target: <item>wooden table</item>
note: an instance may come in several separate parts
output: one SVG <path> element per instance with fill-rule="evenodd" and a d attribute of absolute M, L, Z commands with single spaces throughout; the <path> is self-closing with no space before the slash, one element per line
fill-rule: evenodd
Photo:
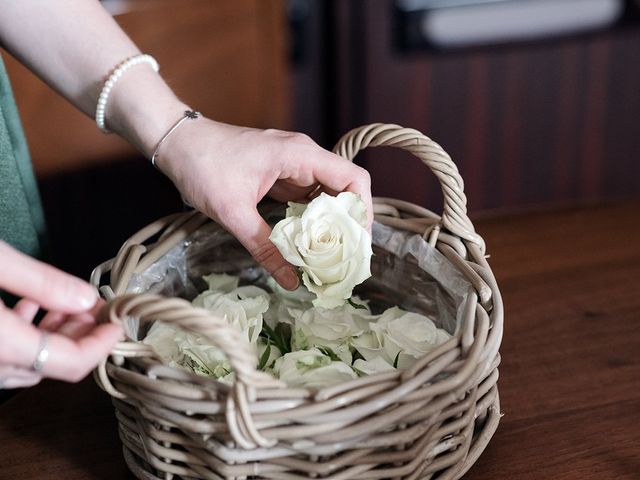
<path fill-rule="evenodd" d="M 504 297 L 506 314 L 499 385 L 504 416 L 498 430 L 484 454 L 466 476 L 466 480 L 503 479 L 533 480 L 548 479 L 640 479 L 640 200 L 609 205 L 512 215 L 476 221 L 477 228 L 487 241 L 492 264 Z M 47 382 L 19 394 L 0 408 L 0 479 L 76 480 L 133 478 L 124 465 L 110 401 L 89 379 L 77 385 Z"/>

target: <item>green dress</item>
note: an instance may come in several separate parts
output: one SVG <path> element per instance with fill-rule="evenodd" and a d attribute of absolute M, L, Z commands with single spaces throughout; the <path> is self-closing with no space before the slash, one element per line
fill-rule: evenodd
<path fill-rule="evenodd" d="M 45 248 L 45 223 L 36 182 L 33 172 L 26 142 L 4 64 L 0 57 L 0 240 L 33 257 L 42 258 Z M 0 295 L 4 299 L 8 298 L 0 290 Z"/>

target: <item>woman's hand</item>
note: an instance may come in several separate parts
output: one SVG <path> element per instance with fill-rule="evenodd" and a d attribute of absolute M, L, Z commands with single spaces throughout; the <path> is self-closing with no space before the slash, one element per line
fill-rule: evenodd
<path fill-rule="evenodd" d="M 161 144 L 155 165 L 171 179 L 187 202 L 225 227 L 239 240 L 258 262 L 264 266 L 284 288 L 295 289 L 298 284 L 298 276 L 293 266 L 286 262 L 277 249 L 269 240 L 271 230 L 258 213 L 257 204 L 266 194 L 279 201 L 304 201 L 309 193 L 323 191 L 334 194 L 347 190 L 360 194 L 367 207 L 372 223 L 372 206 L 369 174 L 365 170 L 338 156 L 321 148 L 306 135 L 276 130 L 261 130 L 229 125 L 201 117 L 194 120 L 186 120 Z M 106 111 L 106 125 L 137 147 L 147 158 L 151 157 L 159 141 L 190 107 L 181 102 L 153 70 L 139 66 L 123 76 L 114 89 Z"/>
<path fill-rule="evenodd" d="M 371 199 L 368 174 L 360 168 L 324 150 L 304 135 L 271 130 L 256 130 L 226 125 L 202 118 L 182 124 L 163 145 L 157 164 L 174 182 L 186 200 L 230 230 L 261 264 L 265 266 L 285 288 L 294 288 L 298 281 L 295 272 L 268 239 L 270 230 L 257 213 L 256 205 L 267 193 L 279 200 L 301 200 L 318 185 L 332 193 L 349 190 L 360 194 L 371 213 Z M 22 0 L 18 2 L 5 2 L 0 11 L 0 43 L 70 101 L 91 117 L 95 114 L 98 96 L 106 78 L 121 61 L 141 53 L 97 0 L 69 0 L 53 2 Z M 106 108 L 106 126 L 128 140 L 149 158 L 162 137 L 188 108 L 174 93 L 164 80 L 145 63 L 130 68 L 114 86 Z"/>
<path fill-rule="evenodd" d="M 294 290 L 298 285 L 298 276 L 293 266 L 286 262 L 269 238 L 271 229 L 258 213 L 257 204 L 266 194 L 279 201 L 305 201 L 311 192 L 324 191 L 334 195 L 345 190 L 360 194 L 369 212 L 369 226 L 372 221 L 372 207 L 369 175 L 365 170 L 322 148 L 305 135 L 277 130 L 260 130 L 233 126 L 200 118 L 194 121 L 185 121 L 161 146 L 156 164 L 174 183 L 188 203 L 217 221 L 238 238 L 252 256 L 268 270 L 283 287 Z"/>
<path fill-rule="evenodd" d="M 18 252 L 0 241 L 0 288 L 22 298 L 11 310 L 0 301 L 0 388 L 16 388 L 34 385 L 45 377 L 75 382 L 85 377 L 110 350 L 122 335 L 121 327 L 111 324 L 95 325 L 95 314 L 98 307 L 96 291 L 92 286 L 81 280 Z M 40 371 L 33 371 L 33 366 L 42 344 L 44 332 L 48 335 L 46 345 L 48 358 Z M 38 327 L 31 323 L 40 308 L 49 310 Z"/>

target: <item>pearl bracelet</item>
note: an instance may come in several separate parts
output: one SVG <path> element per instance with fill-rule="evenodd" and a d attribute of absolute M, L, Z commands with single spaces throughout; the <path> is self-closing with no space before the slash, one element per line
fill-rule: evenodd
<path fill-rule="evenodd" d="M 121 76 L 131 67 L 143 63 L 147 63 L 152 67 L 155 72 L 159 72 L 159 64 L 153 57 L 147 54 L 139 54 L 127 59 L 118 65 L 116 67 L 106 81 L 103 86 L 99 96 L 96 109 L 95 120 L 98 128 L 105 134 L 112 133 L 106 128 L 105 121 L 105 113 L 107 104 L 112 88 Z"/>

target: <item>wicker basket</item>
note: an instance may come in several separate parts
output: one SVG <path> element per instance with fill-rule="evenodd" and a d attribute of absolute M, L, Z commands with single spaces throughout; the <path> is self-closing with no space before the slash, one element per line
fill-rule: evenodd
<path fill-rule="evenodd" d="M 393 125 L 375 124 L 352 130 L 341 139 L 334 151 L 350 160 L 361 148 L 392 145 L 413 153 L 438 176 L 445 197 L 442 217 L 413 204 L 386 198 L 374 199 L 376 220 L 395 229 L 418 233 L 465 277 L 472 287 L 461 306 L 462 320 L 451 339 L 422 358 L 409 369 L 378 374 L 320 390 L 292 389 L 255 368 L 256 356 L 244 349 L 238 333 L 210 312 L 192 307 L 189 301 L 152 294 L 124 294 L 133 274 L 145 271 L 165 253 L 211 221 L 196 212 L 173 215 L 149 225 L 127 241 L 115 258 L 97 267 L 91 279 L 99 287 L 103 274 L 110 272 L 110 283 L 99 288 L 109 301 L 99 319 L 118 323 L 134 318 L 142 324 L 153 321 L 174 322 L 187 329 L 207 335 L 227 356 L 237 375 L 233 386 L 163 365 L 148 346 L 128 339 L 116 345 L 110 357 L 94 372 L 100 386 L 113 397 L 127 464 L 139 479 L 230 479 L 253 478 L 278 479 L 322 478 L 339 479 L 459 479 L 480 456 L 497 427 L 500 418 L 497 385 L 500 343 L 503 329 L 503 308 L 499 289 L 485 257 L 485 246 L 468 218 L 462 180 L 453 162 L 441 147 L 417 131 Z"/>

